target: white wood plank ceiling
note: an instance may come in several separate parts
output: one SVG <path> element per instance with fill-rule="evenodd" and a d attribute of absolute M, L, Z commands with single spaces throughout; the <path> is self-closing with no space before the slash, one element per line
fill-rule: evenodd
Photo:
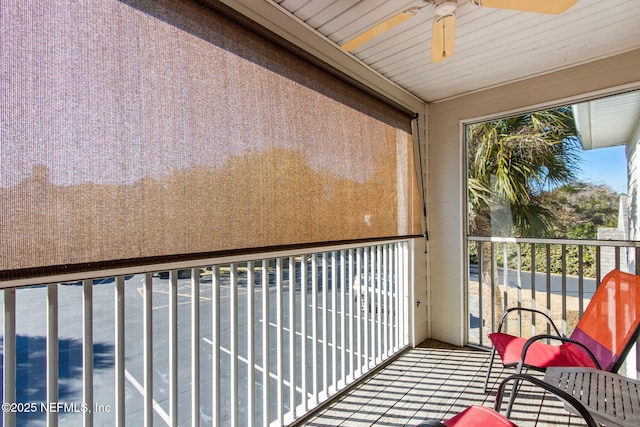
<path fill-rule="evenodd" d="M 430 4 L 413 17 L 350 53 L 338 52 L 359 62 L 385 79 L 425 102 L 435 102 L 599 59 L 640 48 L 640 0 L 578 0 L 577 4 L 561 15 L 550 15 L 479 7 L 467 0 L 458 0 L 455 46 L 455 55 L 441 62 L 431 63 L 430 58 L 432 24 L 436 9 Z M 232 0 L 234 4 L 256 11 L 256 2 L 262 2 L 293 19 L 308 31 L 307 38 L 312 45 L 337 47 L 354 36 L 401 11 L 413 6 L 424 6 L 424 0 Z"/>

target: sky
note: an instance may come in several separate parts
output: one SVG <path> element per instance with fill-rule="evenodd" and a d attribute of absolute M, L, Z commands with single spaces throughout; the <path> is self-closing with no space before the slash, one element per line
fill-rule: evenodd
<path fill-rule="evenodd" d="M 595 184 L 607 184 L 615 191 L 619 193 L 627 193 L 627 164 L 625 150 L 626 146 L 618 146 L 582 151 L 580 156 L 581 160 L 581 171 L 578 175 L 579 180 Z"/>

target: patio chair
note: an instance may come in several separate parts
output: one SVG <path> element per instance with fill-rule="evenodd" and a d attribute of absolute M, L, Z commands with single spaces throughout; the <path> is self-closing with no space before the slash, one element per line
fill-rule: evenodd
<path fill-rule="evenodd" d="M 548 315 L 540 311 L 526 308 L 514 307 L 506 310 L 499 323 L 498 332 L 489 334 L 493 347 L 485 383 L 485 393 L 488 389 L 488 384 L 496 353 L 500 356 L 502 362 L 505 367 L 517 367 L 516 373 L 520 373 L 524 367 L 542 371 L 551 366 L 589 367 L 614 372 L 618 370 L 638 337 L 640 330 L 640 276 L 613 270 L 605 276 L 597 289 L 570 337 L 563 337 L 554 323 Z M 548 320 L 556 335 L 541 334 L 528 339 L 503 333 L 502 329 L 506 318 L 513 311 L 526 311 L 539 314 Z M 561 341 L 562 345 L 554 345 L 539 341 L 550 339 Z"/>
<path fill-rule="evenodd" d="M 590 413 L 576 398 L 564 391 L 547 383 L 542 380 L 532 376 L 524 374 L 514 374 L 503 380 L 500 384 L 493 409 L 483 406 L 471 406 L 446 421 L 440 421 L 430 420 L 422 423 L 417 427 L 485 427 L 490 426 L 503 427 L 516 427 L 518 426 L 506 417 L 500 414 L 500 409 L 505 386 L 510 380 L 519 381 L 527 381 L 551 393 L 561 400 L 565 403 L 571 405 L 575 410 L 584 420 L 587 426 L 591 427 L 595 427 L 599 426 Z"/>
<path fill-rule="evenodd" d="M 516 307 L 508 309 L 503 315 L 499 323 L 498 332 L 489 335 L 494 347 L 491 355 L 484 388 L 488 393 L 488 385 L 496 353 L 505 367 L 516 367 L 516 373 L 521 373 L 524 368 L 544 371 L 550 367 L 583 367 L 615 372 L 619 369 L 640 333 L 640 276 L 614 270 L 604 277 L 579 321 L 569 338 L 563 337 L 549 316 L 537 310 Z M 544 334 L 534 336 L 528 339 L 515 336 L 502 332 L 505 319 L 513 311 L 526 311 L 542 315 L 553 327 L 555 335 Z M 561 341 L 560 345 L 540 341 L 552 340 Z M 519 381 L 514 381 L 514 392 Z M 506 412 L 510 411 L 511 402 Z"/>

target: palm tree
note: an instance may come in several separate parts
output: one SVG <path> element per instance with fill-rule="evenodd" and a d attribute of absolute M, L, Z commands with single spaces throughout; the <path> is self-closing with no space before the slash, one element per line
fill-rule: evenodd
<path fill-rule="evenodd" d="M 563 107 L 489 122 L 468 125 L 467 129 L 468 171 L 469 234 L 487 236 L 505 233 L 509 235 L 547 237 L 554 219 L 554 214 L 541 204 L 541 191 L 574 181 L 577 169 L 579 140 L 570 107 Z M 506 219 L 510 224 L 503 224 Z"/>
<path fill-rule="evenodd" d="M 554 213 L 542 204 L 541 192 L 574 181 L 579 161 L 577 154 L 580 142 L 570 106 L 553 109 L 467 126 L 468 178 L 468 230 L 470 235 L 483 236 L 545 237 L 550 235 L 555 219 Z M 492 270 L 491 259 L 491 244 L 477 244 L 476 252 L 482 259 L 481 271 L 483 283 L 490 283 Z"/>

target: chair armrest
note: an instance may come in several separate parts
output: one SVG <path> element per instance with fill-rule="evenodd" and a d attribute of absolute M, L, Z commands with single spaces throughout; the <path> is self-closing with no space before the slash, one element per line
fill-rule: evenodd
<path fill-rule="evenodd" d="M 559 336 L 561 335 L 558 328 L 550 317 L 545 313 L 539 310 L 529 308 L 521 307 L 512 307 L 505 310 L 499 322 L 498 328 L 498 332 L 501 332 L 503 324 L 509 314 L 514 311 L 518 311 L 519 313 L 523 311 L 529 312 L 534 314 L 538 314 L 544 317 L 547 321 L 553 328 L 556 334 Z"/>
<path fill-rule="evenodd" d="M 542 388 L 547 391 L 553 394 L 561 400 L 575 409 L 582 417 L 589 427 L 599 427 L 599 425 L 593 418 L 590 412 L 584 407 L 582 403 L 573 396 L 566 392 L 538 378 L 525 374 L 515 374 L 508 377 L 500 383 L 497 394 L 494 409 L 499 413 L 505 387 L 508 382 L 513 380 L 517 381 L 524 380 Z"/>
<path fill-rule="evenodd" d="M 428 420 L 418 424 L 418 426 L 416 427 L 447 427 L 442 422 L 435 420 Z"/>
<path fill-rule="evenodd" d="M 545 339 L 552 339 L 561 341 L 567 343 L 572 343 L 579 346 L 585 350 L 594 363 L 597 369 L 602 369 L 600 365 L 592 351 L 582 343 L 572 339 L 565 337 L 545 334 L 541 334 L 532 337 L 527 340 L 523 346 L 521 355 L 521 359 L 518 366 L 518 372 L 520 372 L 524 364 L 525 357 L 527 352 L 529 348 L 534 342 Z"/>

